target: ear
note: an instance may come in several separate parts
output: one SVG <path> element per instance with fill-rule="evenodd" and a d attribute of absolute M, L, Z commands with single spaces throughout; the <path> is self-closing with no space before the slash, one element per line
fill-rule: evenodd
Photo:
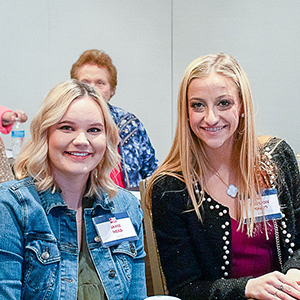
<path fill-rule="evenodd" d="M 241 106 L 240 111 L 240 117 L 243 118 L 245 117 L 244 109 L 243 106 Z"/>
<path fill-rule="evenodd" d="M 115 93 L 115 89 L 111 91 L 111 96 L 109 97 L 113 97 Z"/>

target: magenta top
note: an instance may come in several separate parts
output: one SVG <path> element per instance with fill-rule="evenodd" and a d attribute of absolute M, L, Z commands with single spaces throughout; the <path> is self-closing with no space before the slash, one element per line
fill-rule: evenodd
<path fill-rule="evenodd" d="M 278 259 L 275 240 L 274 226 L 272 221 L 267 221 L 267 227 L 269 238 L 267 241 L 266 237 L 264 223 L 256 223 L 253 237 L 248 237 L 247 232 L 246 225 L 244 225 L 244 230 L 237 231 L 238 225 L 238 221 L 231 218 L 232 240 L 232 267 L 231 278 L 237 278 L 249 276 L 258 277 L 267 273 L 280 269 Z"/>
<path fill-rule="evenodd" d="M 8 111 L 11 112 L 12 110 L 4 106 L 1 106 L 0 104 L 0 132 L 4 133 L 2 134 L 6 134 L 10 133 L 11 130 L 13 126 L 13 124 L 11 124 L 7 126 L 3 126 L 2 123 L 2 117 L 4 113 Z"/>

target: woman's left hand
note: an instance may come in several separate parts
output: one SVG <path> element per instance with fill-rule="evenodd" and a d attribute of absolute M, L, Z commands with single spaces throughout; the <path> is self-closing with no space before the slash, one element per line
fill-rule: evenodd
<path fill-rule="evenodd" d="M 300 270 L 298 269 L 291 269 L 287 272 L 286 277 L 289 278 L 290 281 L 295 281 L 299 286 L 300 288 Z"/>
<path fill-rule="evenodd" d="M 247 298 L 254 299 L 268 300 L 277 299 L 284 299 L 289 300 L 296 299 L 300 299 L 300 285 L 297 283 L 300 279 L 300 270 L 294 269 L 290 269 L 286 275 L 282 273 L 277 271 L 272 272 L 259 277 L 250 279 L 246 286 L 245 294 Z"/>
<path fill-rule="evenodd" d="M 282 291 L 289 295 L 292 294 L 292 290 L 296 290 L 300 291 L 300 270 L 298 269 L 290 269 L 286 274 L 285 276 L 286 278 L 285 284 L 281 285 Z M 295 298 L 298 299 L 300 299 L 300 297 Z"/>

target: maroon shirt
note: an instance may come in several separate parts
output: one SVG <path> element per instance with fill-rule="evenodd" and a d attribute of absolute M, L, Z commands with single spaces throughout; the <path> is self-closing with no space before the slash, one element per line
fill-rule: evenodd
<path fill-rule="evenodd" d="M 238 221 L 231 218 L 232 240 L 232 269 L 231 278 L 237 278 L 249 276 L 257 277 L 279 269 L 279 265 L 276 247 L 273 221 L 267 221 L 268 241 L 266 237 L 264 223 L 256 223 L 253 235 L 253 237 L 248 237 L 246 225 L 244 225 L 243 231 L 237 231 L 238 225 Z"/>

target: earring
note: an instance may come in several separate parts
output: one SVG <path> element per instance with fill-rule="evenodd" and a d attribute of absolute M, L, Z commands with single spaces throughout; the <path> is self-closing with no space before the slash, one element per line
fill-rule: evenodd
<path fill-rule="evenodd" d="M 242 112 L 241 117 L 244 118 L 245 116 L 244 112 L 243 114 Z"/>

